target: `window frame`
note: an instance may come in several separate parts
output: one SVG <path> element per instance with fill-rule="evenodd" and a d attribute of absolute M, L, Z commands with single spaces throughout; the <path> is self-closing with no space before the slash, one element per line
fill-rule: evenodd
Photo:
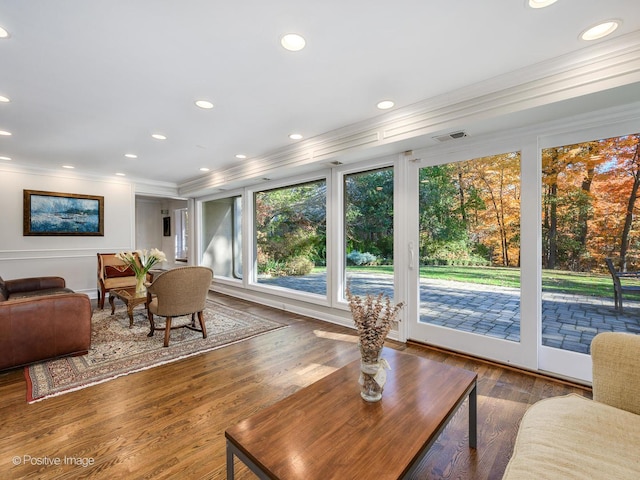
<path fill-rule="evenodd" d="M 243 259 L 247 259 L 243 264 L 245 277 L 244 284 L 246 289 L 257 293 L 275 295 L 316 305 L 330 307 L 331 276 L 330 260 L 331 256 L 330 241 L 332 218 L 329 199 L 332 194 L 332 180 L 329 170 L 324 169 L 305 175 L 300 175 L 285 179 L 275 180 L 266 180 L 262 183 L 245 188 L 245 201 L 243 209 L 243 218 L 244 232 L 251 232 L 250 235 L 245 235 Z M 261 284 L 257 282 L 257 249 L 255 215 L 255 195 L 263 191 L 281 189 L 320 181 L 324 181 L 326 186 L 325 207 L 325 217 L 327 236 L 327 278 L 326 292 L 325 296 L 277 286 Z"/>

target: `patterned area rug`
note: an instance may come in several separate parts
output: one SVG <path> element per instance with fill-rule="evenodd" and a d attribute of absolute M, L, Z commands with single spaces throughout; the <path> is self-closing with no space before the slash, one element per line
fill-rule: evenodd
<path fill-rule="evenodd" d="M 153 337 L 147 337 L 150 328 L 145 309 L 141 307 L 134 309 L 134 326 L 130 330 L 128 315 L 124 306 L 117 308 L 113 317 L 108 306 L 103 310 L 95 310 L 92 319 L 92 347 L 87 355 L 52 360 L 25 367 L 25 375 L 27 382 L 27 401 L 31 403 L 50 397 L 81 389 L 119 377 L 233 344 L 284 326 L 285 325 L 209 301 L 204 313 L 208 337 L 203 340 L 202 333 L 185 328 L 172 330 L 169 347 L 163 348 L 164 331 L 156 331 Z M 173 326 L 179 322 L 190 323 L 191 316 L 174 319 Z M 164 326 L 164 318 L 154 318 L 157 325 Z"/>

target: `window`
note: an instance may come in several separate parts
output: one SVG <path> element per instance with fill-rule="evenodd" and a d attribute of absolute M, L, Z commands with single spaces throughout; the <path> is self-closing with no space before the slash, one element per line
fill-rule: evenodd
<path fill-rule="evenodd" d="M 518 151 L 475 159 L 421 168 L 419 174 L 420 309 L 420 321 L 457 330 L 518 342 L 520 338 L 520 156 Z"/>
<path fill-rule="evenodd" d="M 346 258 L 345 285 L 353 294 L 360 295 L 385 293 L 390 298 L 394 298 L 394 274 L 393 259 L 394 237 L 394 170 L 392 167 L 344 175 L 344 202 L 345 248 Z"/>
<path fill-rule="evenodd" d="M 176 226 L 175 245 L 175 260 L 181 262 L 188 262 L 188 212 L 186 208 L 175 210 L 175 222 Z"/>
<path fill-rule="evenodd" d="M 640 304 L 637 294 L 623 297 L 623 309 L 614 306 L 613 280 L 607 268 L 606 259 L 611 258 L 615 269 L 622 272 L 640 271 L 640 228 L 638 194 L 640 187 L 640 134 L 634 134 L 542 149 L 542 313 L 542 345 L 582 353 L 589 353 L 591 341 L 596 334 L 605 331 L 638 332 L 636 319 L 640 313 Z M 622 279 L 626 284 L 639 286 L 640 280 L 629 276 Z"/>
<path fill-rule="evenodd" d="M 326 296 L 326 180 L 312 182 L 257 192 L 254 194 L 255 210 L 255 231 L 257 274 L 257 284 L 270 285 Z"/>
<path fill-rule="evenodd" d="M 236 279 L 242 279 L 242 196 L 237 196 L 204 202 L 202 210 L 203 220 L 203 247 L 202 264 L 213 269 L 217 277 L 226 277 Z"/>

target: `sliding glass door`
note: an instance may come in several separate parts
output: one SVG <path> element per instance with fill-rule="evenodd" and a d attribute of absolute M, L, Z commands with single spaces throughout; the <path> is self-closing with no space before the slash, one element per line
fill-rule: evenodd
<path fill-rule="evenodd" d="M 415 296 L 411 301 L 415 309 L 408 328 L 408 338 L 451 349 L 510 363 L 522 363 L 520 320 L 521 206 L 521 159 L 518 150 L 476 158 L 424 159 L 412 161 L 408 174 L 410 198 L 414 208 L 411 212 L 409 243 L 410 254 L 409 289 Z"/>
<path fill-rule="evenodd" d="M 592 339 L 599 333 L 612 331 L 639 334 L 640 295 L 623 295 L 616 301 L 613 275 L 619 276 L 621 284 L 632 287 L 640 287 L 640 275 L 636 274 L 640 269 L 640 230 L 638 193 L 640 189 L 640 133 L 598 139 L 572 142 L 570 137 L 546 139 L 547 146 L 541 149 L 542 256 L 540 260 L 542 271 L 542 328 L 540 358 L 540 368 L 579 378 L 589 378 L 591 366 L 589 354 Z"/>

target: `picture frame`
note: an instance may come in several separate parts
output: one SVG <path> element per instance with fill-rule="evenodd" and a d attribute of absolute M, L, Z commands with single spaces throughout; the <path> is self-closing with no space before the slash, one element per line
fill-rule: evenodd
<path fill-rule="evenodd" d="M 163 236 L 171 236 L 171 217 L 167 216 L 163 218 Z"/>
<path fill-rule="evenodd" d="M 42 191 L 34 190 L 23 190 L 23 236 L 104 236 L 104 197 L 102 196 Z"/>

